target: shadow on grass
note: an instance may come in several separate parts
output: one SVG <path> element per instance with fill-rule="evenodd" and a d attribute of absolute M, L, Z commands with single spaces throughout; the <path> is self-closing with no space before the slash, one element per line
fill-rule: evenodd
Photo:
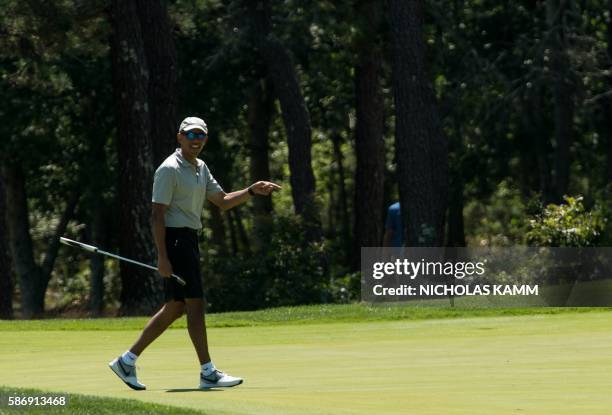
<path fill-rule="evenodd" d="M 180 388 L 161 390 L 167 393 L 173 393 L 194 392 L 222 392 L 228 389 L 235 389 L 233 388 L 225 388 L 221 387 L 219 388 L 200 389 L 198 388 Z M 246 388 L 251 389 L 271 389 L 268 387 L 260 387 L 246 386 Z M 273 389 L 289 389 L 286 387 L 276 387 Z M 242 386 L 241 389 L 245 388 L 245 386 Z"/>
<path fill-rule="evenodd" d="M 223 392 L 223 389 L 213 388 L 206 389 L 192 388 L 181 388 L 179 389 L 171 389 L 165 390 L 165 392 L 170 393 L 191 392 Z"/>

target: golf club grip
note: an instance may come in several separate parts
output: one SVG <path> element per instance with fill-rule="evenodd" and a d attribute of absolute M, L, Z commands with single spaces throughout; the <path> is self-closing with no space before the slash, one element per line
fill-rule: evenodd
<path fill-rule="evenodd" d="M 175 278 L 179 284 L 183 285 L 184 287 L 186 284 L 186 283 L 182 278 L 175 274 L 170 275 Z"/>
<path fill-rule="evenodd" d="M 105 251 L 99 250 L 97 250 L 98 253 L 127 262 L 144 267 L 150 269 L 157 271 L 159 271 L 160 270 L 156 267 L 137 261 L 127 258 L 116 255 Z M 173 274 L 170 275 L 175 278 L 182 286 L 186 285 L 186 283 L 182 278 L 177 275 Z"/>
<path fill-rule="evenodd" d="M 152 270 L 159 271 L 157 267 L 150 265 L 137 261 L 117 255 L 101 250 L 97 249 L 96 252 L 100 254 L 108 256 L 119 260 L 137 265 L 147 268 Z M 178 275 L 172 274 L 171 276 L 175 278 L 181 285 L 185 286 L 186 282 L 180 277 Z"/>

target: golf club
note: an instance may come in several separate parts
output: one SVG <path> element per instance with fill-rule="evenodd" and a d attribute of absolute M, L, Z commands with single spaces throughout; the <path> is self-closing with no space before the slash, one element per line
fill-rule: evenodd
<path fill-rule="evenodd" d="M 127 262 L 144 267 L 150 269 L 158 271 L 156 267 L 146 264 L 130 259 L 117 255 L 104 251 L 94 246 L 75 241 L 64 237 L 60 237 L 60 242 L 66 245 L 80 248 L 85 250 L 91 252 L 103 255 Z M 186 285 L 186 282 L 181 278 L 177 275 L 173 274 L 171 276 L 175 278 L 182 286 Z"/>

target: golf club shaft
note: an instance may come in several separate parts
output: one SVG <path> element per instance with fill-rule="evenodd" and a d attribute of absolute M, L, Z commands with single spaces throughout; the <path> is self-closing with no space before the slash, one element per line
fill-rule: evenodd
<path fill-rule="evenodd" d="M 144 263 L 127 258 L 107 252 L 98 248 L 94 246 L 75 241 L 64 237 L 60 237 L 60 242 L 64 243 L 65 245 L 74 246 L 84 249 L 91 252 L 96 253 L 110 257 L 118 260 L 127 262 L 147 268 L 153 270 L 158 271 L 158 268 Z M 186 285 L 185 281 L 176 274 L 170 275 L 175 278 L 181 285 Z"/>

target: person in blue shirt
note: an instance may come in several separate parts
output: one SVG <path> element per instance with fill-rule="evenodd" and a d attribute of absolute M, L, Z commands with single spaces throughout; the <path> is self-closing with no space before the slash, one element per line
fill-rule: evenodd
<path fill-rule="evenodd" d="M 396 202 L 389 206 L 386 219 L 384 236 L 383 241 L 383 246 L 388 247 L 399 247 L 403 246 L 403 236 L 401 216 L 400 203 Z"/>

